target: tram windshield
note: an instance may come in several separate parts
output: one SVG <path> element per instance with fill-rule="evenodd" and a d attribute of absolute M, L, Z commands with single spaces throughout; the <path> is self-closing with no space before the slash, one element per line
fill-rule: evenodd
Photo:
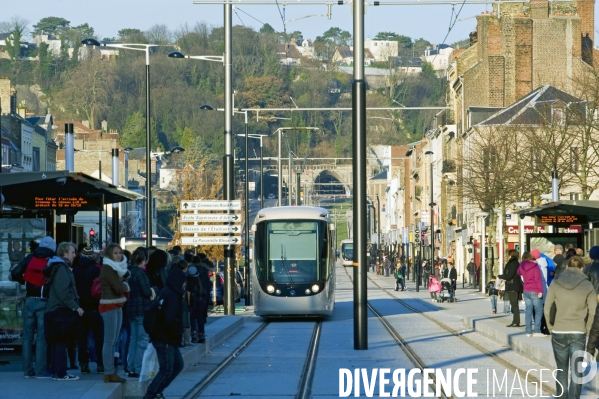
<path fill-rule="evenodd" d="M 258 279 L 262 281 L 278 283 L 306 283 L 326 280 L 328 276 L 328 261 L 330 256 L 328 248 L 329 243 L 327 223 L 322 221 L 290 220 L 270 221 L 258 224 L 254 240 L 256 270 Z"/>
<path fill-rule="evenodd" d="M 354 252 L 353 247 L 353 243 L 343 243 L 342 246 L 342 255 L 343 259 L 348 260 L 353 260 L 353 254 Z"/>

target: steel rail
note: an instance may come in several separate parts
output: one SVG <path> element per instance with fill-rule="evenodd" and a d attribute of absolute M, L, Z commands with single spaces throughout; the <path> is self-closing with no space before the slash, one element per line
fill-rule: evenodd
<path fill-rule="evenodd" d="M 494 352 L 493 352 L 450 327 L 429 316 L 424 312 L 410 305 L 403 300 L 394 296 L 389 290 L 381 286 L 369 276 L 370 281 L 379 288 L 403 306 L 413 312 L 421 315 L 434 323 L 449 333 L 465 342 L 487 356 L 491 358 L 503 366 L 509 369 L 513 372 L 517 372 L 521 375 L 526 375 L 527 371 L 515 365 Z M 557 394 L 555 387 L 542 383 L 537 377 L 531 374 L 528 374 L 530 380 L 535 382 L 545 387 L 545 391 L 549 392 L 553 395 Z"/>
<path fill-rule="evenodd" d="M 308 353 L 300 381 L 297 399 L 309 399 L 311 396 L 311 389 L 319 346 L 322 327 L 322 320 L 316 323 L 310 344 Z"/>
<path fill-rule="evenodd" d="M 216 379 L 228 365 L 240 355 L 249 345 L 267 326 L 270 323 L 266 320 L 262 325 L 237 347 L 235 351 L 224 359 L 215 369 L 196 384 L 181 398 L 184 399 L 190 399 L 199 397 L 200 393 Z"/>

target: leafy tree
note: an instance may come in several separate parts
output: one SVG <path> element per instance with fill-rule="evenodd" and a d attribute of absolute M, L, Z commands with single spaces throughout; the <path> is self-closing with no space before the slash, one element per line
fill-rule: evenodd
<path fill-rule="evenodd" d="M 146 120 L 141 111 L 137 111 L 129 116 L 126 121 L 125 125 L 121 132 L 121 136 L 120 141 L 122 146 L 125 147 L 129 146 L 135 148 L 139 148 L 146 147 Z M 151 130 L 151 148 L 154 149 L 161 145 L 157 134 L 155 123 L 152 123 Z"/>
<path fill-rule="evenodd" d="M 274 28 L 270 25 L 270 24 L 266 23 L 260 28 L 259 32 L 263 34 L 274 34 L 275 32 Z"/>
<path fill-rule="evenodd" d="M 6 47 L 5 45 L 6 50 L 9 55 L 10 59 L 16 60 L 20 57 L 21 53 L 21 48 L 20 43 L 21 39 L 21 35 L 20 31 L 15 29 L 12 33 L 10 40 L 6 40 Z"/>
<path fill-rule="evenodd" d="M 40 20 L 36 25 L 33 25 L 33 34 L 36 35 L 43 33 L 50 34 L 59 34 L 66 28 L 70 27 L 70 21 L 63 18 L 57 17 L 45 17 Z"/>
<path fill-rule="evenodd" d="M 148 41 L 144 33 L 140 30 L 136 28 L 126 28 L 118 31 L 118 35 L 120 40 L 127 42 L 136 43 L 147 43 Z"/>

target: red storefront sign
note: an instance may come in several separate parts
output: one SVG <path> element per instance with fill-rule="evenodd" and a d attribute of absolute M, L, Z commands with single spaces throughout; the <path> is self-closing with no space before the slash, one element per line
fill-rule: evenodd
<path fill-rule="evenodd" d="M 524 234 L 539 233 L 548 233 L 547 226 L 536 226 L 536 232 L 535 230 L 535 226 L 524 226 Z M 566 227 L 563 232 L 566 233 L 582 233 L 582 225 L 571 225 L 573 226 Z M 512 234 L 515 235 L 519 234 L 519 226 L 506 226 L 506 230 L 508 234 Z"/>

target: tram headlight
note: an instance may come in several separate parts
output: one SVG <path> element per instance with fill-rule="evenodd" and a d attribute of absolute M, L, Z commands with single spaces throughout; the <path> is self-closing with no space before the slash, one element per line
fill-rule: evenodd
<path fill-rule="evenodd" d="M 271 294 L 275 291 L 275 290 L 274 286 L 270 285 L 269 284 L 266 288 L 267 292 Z"/>
<path fill-rule="evenodd" d="M 317 284 L 314 284 L 311 288 L 312 292 L 317 293 L 319 292 L 320 288 Z"/>
<path fill-rule="evenodd" d="M 281 290 L 279 289 L 278 289 L 275 291 L 276 295 L 280 295 L 281 294 Z"/>
<path fill-rule="evenodd" d="M 305 292 L 306 296 L 307 295 L 311 294 L 311 290 L 310 289 L 306 289 Z"/>

